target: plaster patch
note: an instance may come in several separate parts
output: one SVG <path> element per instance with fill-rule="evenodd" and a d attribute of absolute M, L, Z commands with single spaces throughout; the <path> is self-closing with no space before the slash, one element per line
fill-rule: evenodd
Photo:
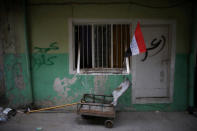
<path fill-rule="evenodd" d="M 54 89 L 58 94 L 58 95 L 62 97 L 62 101 L 69 100 L 70 102 L 71 98 L 69 98 L 68 93 L 71 89 L 70 90 L 69 86 L 75 83 L 77 79 L 76 75 L 71 79 L 67 78 L 63 78 L 62 80 L 58 77 L 55 79 L 53 87 Z"/>
<path fill-rule="evenodd" d="M 105 92 L 105 88 L 106 82 L 108 77 L 106 76 L 104 76 L 100 75 L 102 76 L 98 75 L 100 76 L 95 76 L 94 81 L 94 93 L 97 94 L 104 94 Z"/>

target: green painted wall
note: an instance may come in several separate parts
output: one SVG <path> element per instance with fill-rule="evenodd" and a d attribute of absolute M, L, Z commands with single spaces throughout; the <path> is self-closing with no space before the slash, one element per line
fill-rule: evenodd
<path fill-rule="evenodd" d="M 30 86 L 30 82 L 28 78 L 28 68 L 27 64 L 28 60 L 26 56 L 27 56 L 27 54 L 25 50 L 25 30 L 24 9 L 22 1 L 22 0 L 17 1 L 13 1 L 7 0 L 6 2 L 2 2 L 3 7 L 6 7 L 1 10 L 2 15 L 4 19 L 1 19 L 1 29 L 2 31 L 1 38 L 3 54 L 2 55 L 3 59 L 4 71 L 4 76 L 6 94 L 7 100 L 5 106 L 9 106 L 16 107 L 23 106 L 32 102 L 31 90 Z"/>
<path fill-rule="evenodd" d="M 33 78 L 34 88 L 35 92 L 34 92 L 37 104 L 43 106 L 49 106 L 61 104 L 66 103 L 78 102 L 84 93 L 100 93 L 109 94 L 123 81 L 126 76 L 131 80 L 131 76 L 112 75 L 102 76 L 83 75 L 77 76 L 73 75 L 69 75 L 68 58 L 68 54 L 49 54 L 45 56 L 48 57 L 56 56 L 53 62 L 56 64 L 52 65 L 42 65 L 38 68 L 33 69 Z M 188 56 L 184 54 L 176 54 L 175 76 L 174 93 L 173 99 L 173 103 L 169 104 L 134 104 L 136 105 L 131 104 L 131 87 L 120 99 L 118 108 L 122 110 L 130 110 L 137 111 L 152 110 L 175 111 L 179 111 L 187 109 L 187 102 L 188 98 L 187 93 L 188 75 L 187 66 Z M 65 83 L 65 86 L 55 87 L 54 84 L 57 79 L 61 81 L 63 86 Z"/>
<path fill-rule="evenodd" d="M 53 56 L 57 57 L 53 60 L 54 64 L 55 65 L 42 65 L 38 68 L 35 67 L 33 70 L 33 84 L 36 103 L 37 104 L 43 106 L 56 105 L 66 103 L 78 102 L 83 97 L 81 96 L 85 93 L 98 93 L 110 95 L 113 90 L 121 83 L 124 78 L 123 76 L 110 75 L 106 76 L 80 75 L 76 76 L 74 75 L 70 75 L 69 72 L 68 61 L 69 61 L 67 53 L 63 54 L 49 54 L 45 56 L 48 58 Z M 131 97 L 130 92 L 132 90 L 128 90 L 126 97 L 126 102 L 124 97 L 122 103 L 125 105 L 130 105 L 131 101 Z M 35 54 L 34 57 L 40 57 Z"/>
<path fill-rule="evenodd" d="M 32 103 L 31 91 L 28 78 L 27 69 L 27 63 L 26 56 L 23 54 L 6 54 L 4 57 L 4 69 L 6 73 L 5 74 L 5 78 L 6 94 L 9 101 L 8 106 L 12 106 L 17 107 Z"/>
<path fill-rule="evenodd" d="M 31 49 L 32 67 L 31 71 L 32 75 L 32 80 L 33 92 L 36 104 L 42 107 L 75 102 L 79 101 L 81 97 L 84 93 L 100 93 L 109 94 L 127 77 L 131 80 L 131 75 L 126 76 L 120 75 L 92 76 L 94 75 L 75 75 L 69 74 L 69 64 L 68 21 L 69 18 L 86 18 L 109 19 L 165 19 L 176 20 L 176 50 L 175 73 L 174 90 L 173 103 L 167 104 L 137 104 L 133 105 L 131 102 L 131 87 L 120 99 L 118 108 L 121 110 L 135 110 L 139 111 L 150 110 L 162 110 L 166 111 L 183 110 L 187 109 L 188 99 L 187 93 L 188 79 L 188 57 L 190 45 L 189 43 L 190 29 L 190 15 L 191 11 L 188 4 L 174 8 L 162 9 L 153 9 L 130 4 L 121 4 L 99 5 L 95 4 L 89 5 L 80 5 L 76 4 L 68 5 L 35 5 L 45 0 L 32 0 L 28 6 L 29 30 Z M 29 93 L 31 88 L 21 89 L 15 88 L 7 95 L 16 100 L 11 101 L 11 105 L 23 103 L 20 99 L 24 98 L 26 100 L 31 100 Z M 22 72 L 24 82 L 27 82 L 24 71 L 26 70 L 25 64 L 26 62 L 24 58 L 25 54 L 21 51 L 19 60 L 22 64 Z M 14 84 L 11 80 L 13 75 L 7 72 L 7 77 L 8 89 L 11 89 Z M 7 56 L 5 64 L 14 65 L 12 53 Z M 22 95 L 25 97 L 14 97 L 18 95 Z M 24 44 L 20 45 L 24 47 Z"/>

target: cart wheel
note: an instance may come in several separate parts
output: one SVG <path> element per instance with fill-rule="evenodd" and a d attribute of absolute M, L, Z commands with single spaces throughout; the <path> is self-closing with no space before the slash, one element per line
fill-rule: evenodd
<path fill-rule="evenodd" d="M 82 115 L 81 114 L 81 118 L 86 119 L 87 117 L 88 116 Z"/>
<path fill-rule="evenodd" d="M 110 128 L 114 127 L 113 126 L 113 121 L 111 120 L 105 120 L 105 127 Z"/>
<path fill-rule="evenodd" d="M 86 115 L 81 115 L 81 118 L 84 119 L 89 119 L 91 117 Z"/>

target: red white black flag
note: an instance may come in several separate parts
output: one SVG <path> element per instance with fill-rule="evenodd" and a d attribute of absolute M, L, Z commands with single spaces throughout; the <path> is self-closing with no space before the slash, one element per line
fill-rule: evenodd
<path fill-rule="evenodd" d="M 146 47 L 143 36 L 140 26 L 139 21 L 136 28 L 136 29 L 131 42 L 130 44 L 130 48 L 132 53 L 132 55 L 138 55 L 138 54 L 146 52 Z"/>

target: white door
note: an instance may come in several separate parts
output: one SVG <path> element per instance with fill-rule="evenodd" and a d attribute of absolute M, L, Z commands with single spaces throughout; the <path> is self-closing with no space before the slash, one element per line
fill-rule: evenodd
<path fill-rule="evenodd" d="M 173 39 L 172 32 L 172 28 L 171 24 L 165 23 L 145 23 L 145 22 L 141 24 L 142 33 L 143 33 L 147 49 L 147 53 L 141 54 L 132 58 L 132 77 L 133 75 L 132 84 L 133 84 L 132 89 L 132 99 L 133 103 L 159 103 L 170 102 L 172 99 L 172 93 L 173 83 L 172 78 L 173 68 L 170 68 L 174 66 L 174 65 L 172 61 L 173 57 L 173 55 L 175 51 L 171 49 L 173 48 L 172 43 L 173 45 L 172 37 Z"/>

